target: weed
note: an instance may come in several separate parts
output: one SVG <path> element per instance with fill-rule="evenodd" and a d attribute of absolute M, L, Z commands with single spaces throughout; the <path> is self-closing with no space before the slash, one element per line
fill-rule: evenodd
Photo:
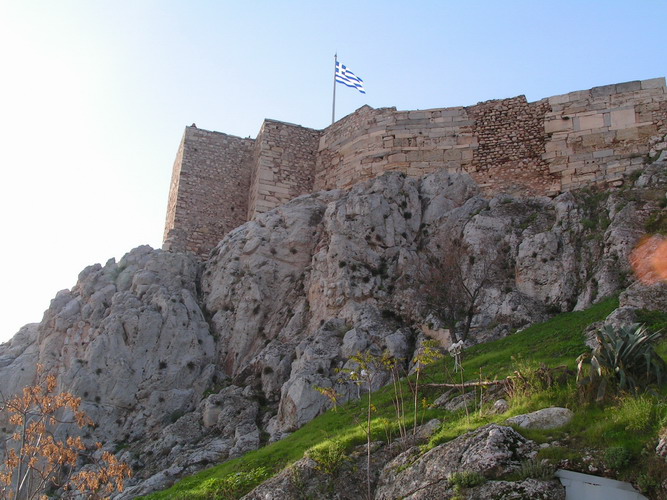
<path fill-rule="evenodd" d="M 667 212 L 663 210 L 659 212 L 654 213 L 649 216 L 645 223 L 645 229 L 647 233 L 654 234 L 660 234 L 667 235 Z"/>
<path fill-rule="evenodd" d="M 603 456 L 604 461 L 607 466 L 615 470 L 619 470 L 625 468 L 629 464 L 633 457 L 631 451 L 624 447 L 612 447 L 605 450 Z"/>
<path fill-rule="evenodd" d="M 565 385 L 556 384 L 550 388 L 513 400 L 511 409 L 502 416 L 476 413 L 467 420 L 464 411 L 444 414 L 442 410 L 427 408 L 425 418 L 445 418 L 447 422 L 432 437 L 425 450 L 451 440 L 472 429 L 494 422 L 501 423 L 509 417 L 550 406 L 566 406 L 578 409 L 573 422 L 562 431 L 548 431 L 549 441 L 556 439 L 563 442 L 563 446 L 552 446 L 541 450 L 539 456 L 555 461 L 568 460 L 573 464 L 581 463 L 582 449 L 589 449 L 604 443 L 609 446 L 624 446 L 632 451 L 639 460 L 646 459 L 640 452 L 645 443 L 657 437 L 657 429 L 664 424 L 664 411 L 656 413 L 656 427 L 640 435 L 635 431 L 626 431 L 621 421 L 613 422 L 611 408 L 603 409 L 593 405 L 578 406 L 572 399 L 577 397 L 573 384 Z M 601 321 L 619 305 L 617 299 L 609 298 L 584 311 L 560 314 L 546 323 L 534 325 L 498 341 L 477 345 L 467 349 L 463 363 L 466 372 L 477 375 L 481 366 L 486 377 L 503 379 L 514 372 L 518 366 L 510 358 L 520 353 L 537 368 L 542 362 L 550 366 L 566 365 L 572 370 L 575 366 L 575 358 L 585 350 L 584 331 L 591 323 Z M 345 450 L 367 442 L 366 430 L 360 427 L 358 416 L 361 411 L 367 411 L 365 401 L 350 401 L 338 410 L 324 413 L 284 439 L 181 480 L 169 489 L 149 496 L 153 500 L 185 498 L 198 500 L 217 497 L 203 486 L 209 479 L 222 478 L 241 471 L 252 471 L 262 466 L 271 474 L 302 458 L 305 451 L 323 443 L 327 436 L 335 436 Z M 380 440 L 392 433 L 399 435 L 401 419 L 393 402 L 397 396 L 405 395 L 401 415 L 411 415 L 413 402 L 408 394 L 416 375 L 409 380 L 396 378 L 396 390 L 392 384 L 372 394 L 372 402 L 375 408 L 371 422 L 372 440 Z M 451 381 L 454 360 L 445 358 L 425 368 L 419 381 L 438 382 Z M 211 389 L 216 393 L 230 381 L 225 380 Z M 351 329 L 351 325 L 346 325 L 343 330 Z M 667 477 L 660 474 L 650 477 Z M 544 433 L 539 441 L 546 439 Z"/>
<path fill-rule="evenodd" d="M 307 451 L 305 455 L 317 462 L 316 469 L 330 476 L 334 476 L 340 468 L 348 459 L 345 452 L 345 448 L 339 440 L 330 440 Z"/>
<path fill-rule="evenodd" d="M 220 478 L 213 478 L 206 480 L 202 486 L 216 498 L 224 500 L 228 500 L 239 498 L 271 475 L 270 471 L 264 467 L 259 467 L 248 471 L 236 472 Z"/>
<path fill-rule="evenodd" d="M 464 470 L 464 471 L 452 473 L 448 478 L 449 483 L 453 485 L 456 493 L 461 493 L 465 489 L 471 488 L 485 483 L 486 479 L 483 475 L 475 471 Z"/>
<path fill-rule="evenodd" d="M 626 397 L 621 400 L 621 404 L 611 410 L 612 421 L 617 424 L 622 424 L 627 430 L 641 432 L 648 430 L 653 426 L 658 418 L 661 408 L 664 412 L 665 405 L 657 402 L 655 398 L 647 395 L 643 395 L 638 397 Z"/>
<path fill-rule="evenodd" d="M 520 481 L 531 478 L 535 479 L 546 480 L 552 479 L 555 472 L 555 468 L 549 461 L 542 459 L 533 459 L 522 462 L 518 470 L 513 474 L 512 479 L 516 481 Z"/>

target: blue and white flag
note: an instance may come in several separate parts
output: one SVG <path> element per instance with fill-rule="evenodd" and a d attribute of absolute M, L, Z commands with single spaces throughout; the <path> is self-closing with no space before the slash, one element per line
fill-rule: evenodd
<path fill-rule="evenodd" d="M 335 81 L 343 84 L 347 86 L 352 88 L 356 88 L 360 93 L 365 94 L 365 90 L 363 86 L 363 80 L 357 76 L 352 72 L 344 65 L 336 61 L 335 76 Z"/>

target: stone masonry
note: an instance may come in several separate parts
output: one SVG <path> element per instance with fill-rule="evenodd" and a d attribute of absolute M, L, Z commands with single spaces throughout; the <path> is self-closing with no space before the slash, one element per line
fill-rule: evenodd
<path fill-rule="evenodd" d="M 255 143 L 253 139 L 243 139 L 225 134 L 198 129 L 194 125 L 186 128 L 173 168 L 163 246 L 167 249 L 192 252 L 202 256 L 208 253 L 226 233 L 245 222 L 248 210 L 248 194 L 250 186 L 251 156 Z"/>
<path fill-rule="evenodd" d="M 273 120 L 265 120 L 256 139 L 245 139 L 187 126 L 174 164 L 165 229 L 164 248 L 192 252 L 204 258 L 226 233 L 248 220 L 300 195 L 320 190 L 349 187 L 393 170 L 412 176 L 421 176 L 439 169 L 469 173 L 488 194 L 505 193 L 516 195 L 555 195 L 561 192 L 591 185 L 621 185 L 625 175 L 642 168 L 657 145 L 665 144 L 667 133 L 667 90 L 664 77 L 599 87 L 552 97 L 529 103 L 524 96 L 483 102 L 473 106 L 410 111 L 365 106 L 321 131 Z"/>

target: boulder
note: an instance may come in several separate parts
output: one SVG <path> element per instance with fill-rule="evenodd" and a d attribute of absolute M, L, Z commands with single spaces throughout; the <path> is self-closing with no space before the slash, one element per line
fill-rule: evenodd
<path fill-rule="evenodd" d="M 511 428 L 492 424 L 460 436 L 450 442 L 437 446 L 420 456 L 418 448 L 409 449 L 390 462 L 383 468 L 375 495 L 375 499 L 416 498 L 427 498 L 417 495 L 421 491 L 430 494 L 434 498 L 451 493 L 452 486 L 447 479 L 453 472 L 468 471 L 477 472 L 487 477 L 497 477 L 514 470 L 519 467 L 521 462 L 533 456 L 537 448 L 536 444 L 524 438 Z"/>
<path fill-rule="evenodd" d="M 519 427 L 529 429 L 552 429 L 564 426 L 570 422 L 574 416 L 573 412 L 566 408 L 553 407 L 539 410 L 531 413 L 519 415 L 508 419 L 507 423 L 519 426 Z"/>

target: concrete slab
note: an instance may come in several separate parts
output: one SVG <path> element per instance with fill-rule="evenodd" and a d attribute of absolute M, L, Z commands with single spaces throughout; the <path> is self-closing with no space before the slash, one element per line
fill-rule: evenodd
<path fill-rule="evenodd" d="M 555 475 L 559 478 L 561 482 L 566 489 L 566 500 L 647 500 L 647 497 L 642 495 L 629 483 L 571 471 L 562 470 L 558 470 Z"/>

